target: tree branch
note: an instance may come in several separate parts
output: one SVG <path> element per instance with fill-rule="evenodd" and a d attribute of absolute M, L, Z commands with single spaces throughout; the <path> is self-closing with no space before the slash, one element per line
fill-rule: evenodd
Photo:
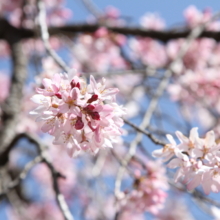
<path fill-rule="evenodd" d="M 9 151 L 8 147 L 12 141 L 16 134 L 16 126 L 18 122 L 18 119 L 21 108 L 23 95 L 23 89 L 26 79 L 27 72 L 26 69 L 27 61 L 22 49 L 22 45 L 19 41 L 21 36 L 11 36 L 8 42 L 11 48 L 12 62 L 12 68 L 13 66 L 12 74 L 10 92 L 8 97 L 1 107 L 2 107 L 2 116 L 1 118 L 2 124 L 0 132 L 0 155 L 4 154 L 5 158 L 1 156 L 1 160 L 0 165 L 6 164 L 8 160 L 7 156 Z"/>
<path fill-rule="evenodd" d="M 64 71 L 68 72 L 69 70 L 69 68 L 62 59 L 51 47 L 49 40 L 49 35 L 47 26 L 46 21 L 46 11 L 45 6 L 43 1 L 39 0 L 38 1 L 37 3 L 39 14 L 38 18 L 40 27 L 42 41 L 43 41 L 45 48 L 47 52 L 55 61 Z"/>
<path fill-rule="evenodd" d="M 126 124 L 127 124 L 139 132 L 149 137 L 155 144 L 164 146 L 165 144 L 166 146 L 166 142 L 164 142 L 156 138 L 149 132 L 143 129 L 142 129 L 129 121 L 125 119 L 123 119 Z"/>
<path fill-rule="evenodd" d="M 130 27 L 126 26 L 120 27 L 113 27 L 107 26 L 105 25 L 104 27 L 108 29 L 109 31 L 120 34 L 128 35 L 145 37 L 149 37 L 160 41 L 166 43 L 171 40 L 173 40 L 181 38 L 185 38 L 189 35 L 191 31 L 190 29 L 178 30 L 163 30 L 159 31 L 153 30 L 147 30 L 143 28 L 139 27 Z M 71 24 L 73 25 L 69 25 L 61 27 L 54 27 L 49 28 L 49 31 L 50 35 L 64 34 L 71 35 L 78 33 L 93 33 L 103 26 L 99 24 Z M 217 32 L 213 31 L 204 31 L 196 38 L 211 38 L 217 41 L 220 41 L 220 31 Z"/>
<path fill-rule="evenodd" d="M 79 33 L 93 33 L 102 27 L 106 28 L 110 31 L 115 33 L 134 36 L 147 37 L 155 39 L 160 41 L 166 43 L 171 40 L 182 38 L 186 38 L 190 34 L 191 30 L 187 28 L 181 29 L 162 30 L 160 31 L 153 30 L 149 30 L 136 26 L 131 27 L 127 26 L 117 27 L 108 26 L 100 24 L 93 24 L 80 23 L 76 24 L 65 25 L 60 27 L 48 27 L 48 32 L 51 36 L 58 35 L 64 35 L 73 36 Z M 10 38 L 12 33 L 16 35 L 19 35 L 21 39 L 36 38 L 36 31 L 32 29 L 21 28 L 17 28 L 13 26 L 5 19 L 1 18 L 0 21 L 0 39 L 6 40 Z M 220 42 L 220 31 L 211 31 L 203 30 L 196 38 L 210 38 Z"/>

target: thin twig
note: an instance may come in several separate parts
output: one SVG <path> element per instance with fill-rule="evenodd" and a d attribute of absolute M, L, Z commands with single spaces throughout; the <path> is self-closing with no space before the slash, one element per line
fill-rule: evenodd
<path fill-rule="evenodd" d="M 71 213 L 63 195 L 60 191 L 58 183 L 58 180 L 57 182 L 59 175 L 58 177 L 57 172 L 50 161 L 48 159 L 46 156 L 47 155 L 44 155 L 43 162 L 45 162 L 50 170 L 52 175 L 53 184 L 53 188 L 55 192 L 56 196 L 56 199 L 60 209 L 65 219 L 66 220 L 74 220 L 74 219 Z"/>
<path fill-rule="evenodd" d="M 149 68 L 142 68 L 144 69 L 140 69 L 124 70 L 118 70 L 102 72 L 90 72 L 91 75 L 98 77 L 98 76 L 103 77 L 103 76 L 106 77 L 111 77 L 124 75 L 131 74 L 136 74 L 134 75 L 140 74 L 148 76 L 152 76 L 156 73 L 155 69 Z"/>
<path fill-rule="evenodd" d="M 55 61 L 63 70 L 67 72 L 70 70 L 69 68 L 59 55 L 52 49 L 50 44 L 49 41 L 49 35 L 47 26 L 46 21 L 46 11 L 45 6 L 43 1 L 39 0 L 38 0 L 37 4 L 39 12 L 39 22 L 41 34 L 41 37 L 44 44 L 45 48 L 47 52 Z"/>
<path fill-rule="evenodd" d="M 165 144 L 166 146 L 166 143 L 156 138 L 149 132 L 143 129 L 142 129 L 129 121 L 125 119 L 124 118 L 124 122 L 130 126 L 132 127 L 139 132 L 140 132 L 145 135 L 149 137 L 155 144 L 164 146 Z"/>
<path fill-rule="evenodd" d="M 37 140 L 37 139 L 32 136 L 31 136 L 28 134 L 26 134 L 28 139 L 29 140 L 37 146 L 43 158 L 43 162 L 45 162 L 51 172 L 53 183 L 53 187 L 56 197 L 57 202 L 62 213 L 65 219 L 66 220 L 74 220 L 74 219 L 70 211 L 62 193 L 60 192 L 58 182 L 58 178 L 61 177 L 60 173 L 58 173 L 55 169 L 53 165 L 50 161 L 44 150 L 42 150 L 46 147 Z"/>

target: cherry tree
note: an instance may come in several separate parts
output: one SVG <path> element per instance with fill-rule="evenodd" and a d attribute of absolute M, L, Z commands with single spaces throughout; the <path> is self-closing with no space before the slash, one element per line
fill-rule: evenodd
<path fill-rule="evenodd" d="M 140 17 L 140 23 L 132 26 L 123 14 L 113 6 L 107 6 L 105 10 L 100 10 L 92 1 L 84 0 L 80 1 L 90 14 L 83 23 L 74 22 L 74 10 L 67 8 L 65 0 L 1 0 L 0 5 L 0 123 L 0 193 L 1 199 L 0 218 L 12 220 L 78 220 L 118 220 L 147 219 L 164 220 L 198 219 L 198 215 L 204 215 L 206 219 L 219 219 L 220 205 L 216 195 L 220 192 L 220 60 L 220 13 L 214 13 L 209 9 L 199 10 L 194 6 L 190 6 L 183 11 L 185 20 L 183 24 L 170 28 L 166 27 L 166 23 L 159 15 L 148 12 Z M 201 210 L 196 212 L 192 208 L 196 206 Z"/>

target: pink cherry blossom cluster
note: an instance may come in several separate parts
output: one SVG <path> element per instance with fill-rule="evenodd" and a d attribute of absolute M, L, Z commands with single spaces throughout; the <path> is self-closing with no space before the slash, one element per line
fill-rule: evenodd
<path fill-rule="evenodd" d="M 168 61 L 168 58 L 166 52 L 166 45 L 164 45 L 153 39 L 148 37 L 135 37 L 137 38 L 133 38 L 129 39 L 129 46 L 131 49 L 131 57 L 135 60 L 139 60 L 144 64 L 151 67 L 156 68 L 160 68 L 166 65 Z M 144 29 L 159 30 L 163 30 L 165 27 L 165 22 L 159 16 L 159 15 L 148 13 L 147 13 L 140 19 L 140 23 L 141 25 Z"/>
<path fill-rule="evenodd" d="M 29 113 L 37 116 L 37 120 L 43 121 L 42 131 L 55 137 L 53 144 L 66 146 L 68 152 L 71 157 L 82 151 L 90 150 L 94 153 L 97 153 L 100 148 L 107 147 L 112 147 L 112 142 L 117 142 L 117 136 L 121 136 L 122 132 L 121 127 L 123 123 L 121 116 L 125 114 L 125 110 L 115 102 L 115 95 L 119 90 L 116 88 L 106 88 L 104 77 L 101 82 L 97 83 L 92 75 L 90 78 L 90 84 L 87 84 L 83 79 L 73 75 L 73 72 L 68 74 L 55 74 L 52 79 L 46 78 L 42 81 L 44 88 L 36 88 L 37 94 L 30 99 L 39 105 L 36 109 Z"/>
<path fill-rule="evenodd" d="M 193 28 L 198 25 L 208 21 L 212 18 L 213 14 L 211 9 L 209 8 L 207 8 L 203 11 L 202 12 L 198 10 L 195 6 L 191 5 L 184 11 L 184 16 L 186 20 L 187 25 L 191 28 Z M 217 20 L 213 21 L 207 26 L 207 29 L 212 30 L 219 30 L 220 26 L 220 22 Z"/>
<path fill-rule="evenodd" d="M 168 88 L 168 92 L 170 93 L 171 97 L 174 101 L 183 101 L 186 105 L 186 103 L 193 104 L 191 103 L 201 102 L 208 106 L 212 106 L 216 111 L 220 112 L 220 108 L 219 97 L 220 94 L 219 89 L 220 76 L 219 75 L 219 69 L 211 68 L 207 68 L 209 69 L 204 69 L 196 72 L 189 70 L 183 75 L 179 76 L 178 79 L 175 83 L 170 84 Z M 209 99 L 206 99 L 208 95 Z"/>
<path fill-rule="evenodd" d="M 103 72 L 107 71 L 111 69 L 127 69 L 128 65 L 122 56 L 121 56 L 119 47 L 125 44 L 127 38 L 122 35 L 110 33 L 107 29 L 103 28 L 99 28 L 93 35 L 84 34 L 78 37 L 78 40 L 74 44 L 72 48 L 73 58 L 74 67 L 82 71 L 87 72 L 95 72 L 93 71 Z"/>
<path fill-rule="evenodd" d="M 218 60 L 211 59 L 215 57 L 215 55 L 218 55 L 218 52 L 216 53 L 215 49 L 217 45 L 215 41 L 211 39 L 203 38 L 205 39 L 200 39 L 196 40 L 191 43 L 190 47 L 184 56 L 179 66 L 178 71 L 173 70 L 178 74 L 183 73 L 181 74 L 185 74 L 188 69 L 195 71 L 200 70 L 201 70 L 208 67 L 206 66 L 211 66 L 215 63 L 217 64 Z M 184 41 L 184 39 L 180 39 L 178 40 L 174 40 L 170 41 L 167 45 L 166 50 L 168 57 L 170 60 L 174 60 L 178 53 Z M 199 57 L 200 59 L 197 58 Z"/>
<path fill-rule="evenodd" d="M 169 187 L 166 175 L 166 169 L 162 167 L 160 160 L 156 162 L 152 161 L 148 161 L 145 166 L 146 168 L 147 174 L 143 175 L 138 170 L 135 174 L 135 180 L 133 185 L 134 189 L 130 192 L 124 194 L 124 198 L 120 201 L 125 210 L 131 210 L 134 212 L 143 212 L 147 211 L 155 215 L 164 207 L 165 199 L 166 201 L 167 193 L 163 190 L 167 190 Z"/>
<path fill-rule="evenodd" d="M 220 93 L 219 86 L 220 78 L 219 71 L 219 67 L 208 67 L 210 68 L 198 69 L 195 71 L 189 70 L 185 71 L 184 75 L 180 75 L 174 79 L 173 83 L 170 84 L 167 89 L 170 94 L 173 101 L 177 101 L 181 102 L 183 107 L 185 111 L 185 117 L 188 121 L 193 118 L 199 121 L 199 122 L 204 128 L 209 129 L 210 127 L 214 130 L 217 137 L 220 137 L 220 127 L 216 122 L 220 113 L 220 101 L 219 97 Z M 194 114 L 192 114 L 191 109 L 194 108 Z"/>
<path fill-rule="evenodd" d="M 36 28 L 37 20 L 37 0 L 25 1 L 25 3 L 21 0 L 14 0 L 2 1 L 0 2 L 0 15 L 8 20 L 13 26 L 20 27 L 28 28 L 33 29 L 31 28 Z M 69 8 L 65 7 L 65 0 L 46 0 L 42 2 L 45 2 L 46 11 L 47 25 L 49 26 L 53 25 L 58 26 L 64 25 L 72 16 L 72 12 Z M 23 43 L 25 48 L 24 50 L 26 54 L 31 55 L 36 54 L 36 51 L 40 53 L 45 52 L 44 46 L 41 40 L 37 39 L 29 39 Z M 9 47 L 5 41 L 0 41 L 0 58 L 8 57 L 10 53 Z M 53 49 L 57 49 L 61 47 L 62 42 L 59 38 L 52 36 L 49 40 L 50 44 Z"/>
<path fill-rule="evenodd" d="M 155 216 L 157 217 L 153 220 L 191 220 L 195 220 L 190 212 L 190 206 L 186 204 L 186 202 L 179 196 L 182 194 L 176 194 L 178 195 L 173 194 L 175 195 L 170 196 L 165 205 L 164 209 L 160 211 L 160 213 Z"/>
<path fill-rule="evenodd" d="M 169 162 L 166 167 L 173 168 L 178 168 L 174 178 L 175 182 L 180 181 L 187 185 L 187 190 L 192 190 L 201 184 L 202 188 L 207 195 L 211 192 L 215 192 L 216 193 L 220 191 L 220 165 L 219 161 L 220 157 L 219 151 L 220 147 L 220 144 L 216 143 L 214 131 L 207 132 L 205 138 L 199 138 L 197 128 L 192 128 L 190 132 L 189 138 L 183 135 L 181 132 L 177 131 L 176 134 L 179 140 L 180 140 L 180 144 L 177 144 L 171 135 L 167 134 L 167 138 L 170 142 L 170 144 L 165 145 L 164 148 L 154 151 L 153 154 L 154 157 L 162 157 L 164 162 L 170 161 Z"/>
<path fill-rule="evenodd" d="M 125 24 L 125 20 L 122 18 L 121 13 L 119 9 L 114 7 L 115 6 L 108 6 L 104 9 L 104 13 L 98 18 L 99 22 L 103 23 L 107 25 L 114 26 L 123 26 Z"/>
<path fill-rule="evenodd" d="M 35 24 L 35 17 L 37 13 L 37 7 L 36 9 L 37 2 L 36 0 L 28 1 L 23 5 L 23 4 L 22 0 L 10 0 L 6 1 L 1 1 L 0 4 L 0 15 L 2 16 L 6 16 L 9 20 L 14 26 L 23 26 L 27 28 L 33 28 Z M 47 10 L 48 24 L 53 25 L 61 25 L 65 23 L 71 16 L 72 15 L 71 10 L 65 7 L 64 8 L 65 1 L 63 0 L 44 0 Z"/>
<path fill-rule="evenodd" d="M 136 37 L 128 40 L 131 51 L 131 55 L 134 60 L 140 60 L 144 64 L 151 67 L 156 68 L 162 68 L 167 66 L 177 55 L 181 46 L 185 39 L 172 40 L 165 45 L 151 38 Z M 176 72 L 181 73 L 185 73 L 186 69 L 204 68 L 211 63 L 208 63 L 213 52 L 217 55 L 215 50 L 216 46 L 216 42 L 214 40 L 206 38 L 202 39 L 197 39 L 191 44 L 189 49 L 183 58 L 183 62 L 179 65 Z M 199 11 L 195 6 L 190 6 L 184 11 L 184 15 L 186 22 L 186 26 L 189 28 L 193 28 L 196 26 L 208 21 L 212 18 L 213 14 L 211 10 L 207 9 L 203 12 Z M 158 15 L 154 14 L 147 13 L 140 19 L 141 26 L 146 29 L 159 30 L 163 30 L 165 27 L 165 23 Z M 220 23 L 218 20 L 210 22 L 207 26 L 207 30 L 220 31 Z M 213 58 L 219 60 L 218 57 L 220 56 L 213 56 Z M 197 59 L 199 55 L 200 59 Z"/>

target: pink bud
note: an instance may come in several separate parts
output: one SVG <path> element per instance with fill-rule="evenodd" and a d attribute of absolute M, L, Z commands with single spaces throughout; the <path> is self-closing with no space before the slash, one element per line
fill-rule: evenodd
<path fill-rule="evenodd" d="M 91 98 L 86 102 L 88 103 L 92 103 L 92 102 L 97 100 L 98 99 L 98 95 L 94 94 L 93 94 Z"/>
<path fill-rule="evenodd" d="M 90 104 L 84 108 L 84 110 L 89 111 L 93 111 L 95 108 L 95 106 Z"/>
<path fill-rule="evenodd" d="M 80 89 L 80 83 L 79 82 L 77 83 L 76 84 L 74 80 L 72 80 L 70 84 L 71 86 L 71 88 L 75 88 L 76 87 Z"/>
<path fill-rule="evenodd" d="M 56 93 L 55 96 L 60 99 L 62 99 L 62 95 L 60 93 Z"/>
<path fill-rule="evenodd" d="M 100 116 L 98 112 L 93 112 L 90 114 L 93 119 L 96 120 L 100 120 Z"/>
<path fill-rule="evenodd" d="M 73 88 L 77 85 L 76 84 L 74 80 L 73 79 L 70 84 L 72 89 Z"/>
<path fill-rule="evenodd" d="M 79 81 L 76 85 L 76 88 L 77 86 L 80 90 L 80 85 Z"/>
<path fill-rule="evenodd" d="M 81 118 L 79 117 L 78 117 L 76 122 L 75 125 L 75 129 L 77 130 L 81 130 L 84 126 L 84 124 Z"/>

